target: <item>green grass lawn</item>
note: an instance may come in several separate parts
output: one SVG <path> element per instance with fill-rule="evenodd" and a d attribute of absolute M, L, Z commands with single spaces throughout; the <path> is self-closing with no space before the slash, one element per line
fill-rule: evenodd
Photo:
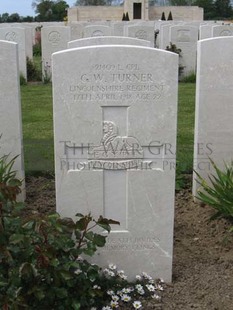
<path fill-rule="evenodd" d="M 54 158 L 53 154 L 54 149 L 53 136 L 52 109 L 52 91 L 51 84 L 43 85 L 44 84 L 36 85 L 29 84 L 25 86 L 21 86 L 22 108 L 23 128 L 25 163 L 26 174 L 49 173 L 54 173 Z M 179 83 L 179 90 L 178 120 L 177 159 L 181 171 L 191 172 L 192 170 L 194 123 L 195 88 L 195 84 L 183 83 Z"/>
<path fill-rule="evenodd" d="M 53 137 L 52 92 L 51 84 L 43 85 L 45 84 L 35 85 L 29 84 L 25 86 L 21 86 L 21 96 L 22 110 L 23 130 L 24 150 L 25 166 L 26 174 L 45 172 L 54 172 L 54 161 L 53 152 L 54 148 Z"/>

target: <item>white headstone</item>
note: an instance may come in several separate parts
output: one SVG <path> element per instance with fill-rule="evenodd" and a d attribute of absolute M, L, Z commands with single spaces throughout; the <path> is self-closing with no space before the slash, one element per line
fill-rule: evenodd
<path fill-rule="evenodd" d="M 22 180 L 24 179 L 23 144 L 22 146 L 22 131 L 21 108 L 20 98 L 19 77 L 18 54 L 18 46 L 15 42 L 0 41 L 0 112 L 0 156 L 9 155 L 9 160 L 17 156 L 13 167 L 17 174 L 18 178 Z M 20 198 L 23 199 L 24 195 L 23 193 Z"/>
<path fill-rule="evenodd" d="M 124 36 L 124 28 L 126 24 L 127 26 L 127 22 L 126 21 L 123 21 L 119 22 L 112 22 L 111 25 L 112 31 L 112 35 L 117 36 Z"/>
<path fill-rule="evenodd" d="M 0 40 L 4 40 L 7 41 L 14 42 L 18 43 L 18 48 L 19 66 L 19 70 L 22 75 L 26 78 L 27 78 L 26 58 L 26 41 L 25 30 L 24 28 L 14 27 L 4 27 L 0 28 Z"/>
<path fill-rule="evenodd" d="M 129 37 L 132 37 L 148 41 L 150 41 L 153 47 L 154 47 L 154 41 L 155 33 L 154 27 L 153 25 L 149 26 L 145 25 L 133 25 L 131 26 L 125 26 L 125 35 Z"/>
<path fill-rule="evenodd" d="M 168 47 L 166 46 L 170 46 L 170 39 L 169 35 L 170 31 L 170 26 L 171 28 L 172 24 L 168 24 L 166 23 L 165 25 L 161 25 L 159 35 L 159 46 L 160 48 L 165 50 Z"/>
<path fill-rule="evenodd" d="M 69 24 L 71 33 L 71 35 L 70 39 L 73 40 L 81 39 L 83 36 L 83 32 L 84 24 L 80 22 L 73 22 Z"/>
<path fill-rule="evenodd" d="M 198 172 L 202 177 L 208 180 L 208 174 L 214 173 L 208 157 L 212 158 L 219 168 L 224 168 L 224 161 L 231 163 L 233 156 L 233 145 L 232 141 L 233 125 L 233 106 L 232 102 L 233 94 L 233 68 L 232 64 L 233 58 L 233 37 L 218 37 L 220 38 L 207 39 L 198 42 L 197 75 L 195 127 L 194 170 Z M 193 184 L 193 194 L 196 196 L 199 185 L 196 180 L 196 175 L 194 175 Z"/>
<path fill-rule="evenodd" d="M 68 42 L 68 48 L 72 48 L 88 46 L 97 45 L 134 45 L 151 47 L 151 42 L 143 40 L 137 39 L 138 38 L 122 37 L 107 36 L 103 37 L 91 37 L 78 40 L 76 40 Z"/>
<path fill-rule="evenodd" d="M 11 24 L 11 28 L 12 27 L 22 28 L 25 29 L 25 48 L 26 56 L 30 58 L 31 59 L 33 59 L 33 40 L 32 27 L 30 25 L 26 25 L 21 23 L 15 23 Z"/>
<path fill-rule="evenodd" d="M 84 38 L 88 37 L 111 36 L 111 31 L 112 33 L 111 27 L 106 25 L 96 25 L 92 24 L 94 25 L 85 26 L 83 32 L 83 36 Z"/>
<path fill-rule="evenodd" d="M 145 47 L 133 46 L 106 45 L 72 49 L 53 54 L 53 81 L 55 148 L 56 191 L 57 211 L 63 216 L 73 217 L 77 212 L 86 214 L 90 211 L 96 218 L 100 215 L 120 221 L 120 226 L 114 226 L 105 246 L 93 260 L 104 267 L 109 263 L 114 263 L 128 274 L 130 279 L 142 271 L 148 272 L 152 277 L 161 277 L 171 282 L 173 238 L 174 189 L 175 185 L 175 164 L 177 97 L 178 58 L 176 54 Z"/>
<path fill-rule="evenodd" d="M 181 49 L 181 53 L 180 62 L 183 67 L 184 67 L 183 71 L 183 75 L 185 76 L 190 74 L 196 71 L 196 55 L 198 36 L 198 28 L 193 26 L 186 26 L 179 25 L 175 26 L 170 27 L 170 43 L 175 44 L 177 48 Z"/>
<path fill-rule="evenodd" d="M 212 36 L 212 25 L 210 24 L 206 24 L 208 25 L 202 25 L 200 26 L 199 35 L 199 40 L 208 39 L 206 38 L 211 38 Z"/>
<path fill-rule="evenodd" d="M 216 25 L 212 27 L 212 37 L 231 36 L 233 35 L 233 27 L 229 25 Z"/>
<path fill-rule="evenodd" d="M 43 26 L 41 30 L 42 55 L 42 71 L 45 76 L 45 74 L 50 75 L 51 73 L 51 57 L 53 53 L 59 51 L 63 50 L 67 48 L 67 45 L 70 40 L 70 27 L 62 26 L 53 26 L 49 27 Z"/>

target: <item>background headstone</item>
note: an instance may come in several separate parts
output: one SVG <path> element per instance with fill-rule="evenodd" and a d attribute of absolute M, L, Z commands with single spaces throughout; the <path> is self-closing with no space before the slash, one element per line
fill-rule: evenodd
<path fill-rule="evenodd" d="M 16 42 L 18 45 L 19 69 L 20 73 L 27 79 L 26 57 L 26 41 L 25 30 L 24 28 L 14 27 L 1 27 L 0 30 L 0 40 L 3 40 L 11 42 Z"/>
<path fill-rule="evenodd" d="M 224 169 L 224 160 L 228 163 L 232 162 L 233 154 L 232 134 L 233 132 L 233 106 L 232 102 L 233 94 L 233 68 L 232 64 L 233 58 L 233 37 L 220 37 L 216 38 L 203 40 L 198 42 L 197 67 L 196 107 L 195 118 L 194 163 L 194 170 L 198 172 L 203 178 L 208 179 L 208 174 L 215 172 L 210 163 L 208 156 L 213 160 L 220 169 Z M 196 176 L 194 173 L 193 184 L 193 193 L 196 197 L 199 185 L 196 180 Z"/>
<path fill-rule="evenodd" d="M 161 277 L 167 281 L 171 281 L 173 238 L 173 225 L 175 178 L 176 121 L 177 115 L 178 55 L 168 52 L 152 48 L 133 46 L 105 45 L 72 49 L 53 54 L 53 80 L 56 190 L 57 211 L 63 216 L 70 217 L 79 212 L 86 214 L 90 211 L 96 218 L 100 215 L 120 221 L 121 226 L 114 226 L 105 247 L 98 252 L 93 260 L 104 267 L 109 263 L 114 263 L 128 274 L 130 279 L 142 271 L 148 272 L 152 277 Z"/>
<path fill-rule="evenodd" d="M 178 25 L 176 26 L 172 26 L 170 29 L 170 39 L 169 41 L 173 44 L 175 44 L 177 48 L 181 49 L 180 65 L 184 67 L 182 73 L 183 76 L 186 76 L 196 71 L 196 55 L 198 36 L 198 28 L 193 26 L 182 25 Z"/>
<path fill-rule="evenodd" d="M 151 43 L 153 47 L 154 45 L 154 25 L 149 26 L 145 25 L 133 25 L 131 26 L 125 26 L 125 35 L 129 37 L 132 37 L 148 41 L 152 42 Z"/>
<path fill-rule="evenodd" d="M 125 45 L 134 45 L 151 47 L 151 42 L 135 38 L 123 37 L 106 36 L 104 37 L 93 37 L 76 40 L 68 42 L 68 48 L 73 48 L 86 46 L 99 45 Z"/>
<path fill-rule="evenodd" d="M 212 27 L 212 37 L 231 36 L 233 35 L 233 27 L 229 25 L 216 25 Z"/>
<path fill-rule="evenodd" d="M 44 76 L 47 75 L 51 75 L 51 57 L 53 53 L 67 48 L 67 44 L 70 40 L 70 27 L 62 26 L 53 26 L 49 27 L 43 26 L 41 30 L 42 55 L 42 71 Z"/>
<path fill-rule="evenodd" d="M 89 37 L 109 36 L 111 36 L 111 34 L 112 30 L 110 26 L 104 25 L 96 25 L 92 24 L 94 25 L 89 25 L 84 27 L 83 34 L 83 36 L 84 38 Z"/>
<path fill-rule="evenodd" d="M 0 112 L 0 157 L 9 154 L 9 160 L 17 156 L 13 167 L 17 172 L 17 177 L 22 180 L 24 179 L 24 166 L 23 155 L 22 132 L 21 107 L 20 97 L 19 78 L 18 55 L 18 47 L 17 43 L 4 41 L 0 41 Z M 24 199 L 24 181 L 23 184 L 23 191 L 20 198 Z"/>

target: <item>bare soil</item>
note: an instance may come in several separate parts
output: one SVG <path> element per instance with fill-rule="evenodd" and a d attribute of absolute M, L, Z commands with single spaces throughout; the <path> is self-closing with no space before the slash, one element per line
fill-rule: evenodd
<path fill-rule="evenodd" d="M 163 294 L 162 302 L 160 306 L 152 301 L 149 301 L 143 309 L 149 310 L 155 309 L 172 310 L 170 309 L 183 310 L 195 309 L 200 310 L 233 310 L 233 234 L 227 233 L 232 224 L 222 219 L 209 222 L 210 216 L 214 214 L 214 210 L 208 206 L 202 206 L 193 202 L 190 188 L 192 187 L 190 183 L 187 189 L 182 190 L 176 194 L 175 228 L 174 235 L 174 250 L 173 273 L 173 280 L 172 284 L 167 284 L 166 288 Z M 37 177 L 29 177 L 26 179 L 27 201 L 28 212 L 33 211 L 44 213 L 55 211 L 55 182 L 53 178 Z"/>

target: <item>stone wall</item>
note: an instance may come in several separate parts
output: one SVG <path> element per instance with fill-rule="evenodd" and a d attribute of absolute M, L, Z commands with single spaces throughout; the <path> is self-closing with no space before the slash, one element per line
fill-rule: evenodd
<path fill-rule="evenodd" d="M 123 14 L 124 10 L 122 6 L 117 7 L 115 6 L 80 6 L 78 7 L 69 8 L 68 11 L 68 18 L 69 22 L 74 21 L 93 21 L 104 20 L 121 21 L 122 19 Z"/>
<path fill-rule="evenodd" d="M 76 21 L 95 21 L 104 20 L 121 21 L 124 11 L 126 12 L 126 7 L 130 16 L 130 20 L 132 20 L 132 10 L 128 7 L 124 6 L 81 6 L 77 7 L 73 7 L 68 9 L 68 18 L 69 22 Z M 161 7 L 157 6 L 149 7 L 149 20 L 157 20 L 161 19 L 162 12 L 165 12 L 166 19 L 170 11 L 172 12 L 173 20 L 194 21 L 203 21 L 203 9 L 196 6 L 163 6 Z M 147 9 L 147 1 L 143 3 L 142 18 L 142 20 L 148 20 Z M 140 1 L 134 1 L 137 2 L 142 2 Z"/>
<path fill-rule="evenodd" d="M 202 21 L 204 12 L 203 8 L 202 8 L 195 6 L 163 6 L 159 7 L 157 6 L 153 6 L 155 7 L 150 7 L 149 12 L 149 20 L 157 20 L 161 19 L 162 14 L 164 11 L 166 19 L 167 19 L 170 11 L 172 14 L 173 20 L 192 21 Z"/>

